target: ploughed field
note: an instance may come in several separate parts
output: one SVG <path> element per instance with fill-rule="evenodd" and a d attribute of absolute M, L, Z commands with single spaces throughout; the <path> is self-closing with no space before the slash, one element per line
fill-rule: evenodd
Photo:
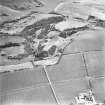
<path fill-rule="evenodd" d="M 78 52 L 79 51 L 72 53 L 75 55 L 69 55 L 70 49 L 75 41 L 78 41 L 81 35 L 85 38 L 86 33 L 91 35 L 86 37 L 92 38 L 93 33 L 97 37 L 98 35 L 102 36 L 105 32 L 105 14 L 103 11 L 105 10 L 104 6 L 100 6 L 103 4 L 93 4 L 86 2 L 86 3 L 81 0 L 81 3 L 77 2 L 72 3 L 67 1 L 58 5 L 53 11 L 46 13 L 33 11 L 29 13 L 27 13 L 19 18 L 13 19 L 9 21 L 5 21 L 0 24 L 0 74 L 3 75 L 10 73 L 10 75 L 14 75 L 20 72 L 14 72 L 17 71 L 23 72 L 26 70 L 37 70 L 29 72 L 36 72 L 36 71 L 40 74 L 40 71 L 45 73 L 45 75 L 41 74 L 42 78 L 47 78 L 49 85 L 53 85 L 54 90 L 52 88 L 53 93 L 55 92 L 54 96 L 56 101 L 58 100 L 65 105 L 69 103 L 74 104 L 78 104 L 99 105 L 104 105 L 104 100 L 103 96 L 105 95 L 103 91 L 103 81 L 101 82 L 102 88 L 99 93 L 100 86 L 99 88 L 98 85 L 97 79 L 101 79 L 105 78 L 104 74 L 105 74 L 104 68 L 100 67 L 105 64 L 104 63 L 104 55 L 102 52 L 102 57 L 94 52 L 88 51 L 89 43 L 87 45 L 87 49 L 85 46 L 86 51 Z M 11 83 L 14 82 L 13 86 L 16 88 L 14 80 L 19 82 L 19 88 L 23 88 L 20 80 L 23 79 L 24 76 L 20 78 L 17 76 L 15 77 L 19 79 L 12 80 L 13 78 L 7 81 L 11 82 L 1 93 L 5 92 L 4 91 L 12 90 Z M 103 102 L 96 102 L 94 96 L 93 91 L 98 99 Z M 25 8 L 18 8 L 18 12 L 22 9 L 24 10 Z M 35 77 L 37 85 L 37 78 L 40 80 L 40 77 Z M 12 9 L 16 10 L 16 7 L 13 6 Z M 24 86 L 28 87 L 26 82 Z M 97 54 L 99 57 L 100 61 L 97 60 L 98 59 Z M 27 81 L 28 83 L 27 77 L 25 77 Z M 77 85 L 78 89 L 75 89 Z M 85 92 L 80 90 L 86 90 Z M 77 84 L 80 82 L 81 85 Z M 99 36 L 99 41 L 101 39 Z M 104 43 L 103 41 L 99 43 Z M 94 49 L 93 46 L 90 47 Z M 33 83 L 33 80 L 30 82 Z M 5 75 L 3 78 L 5 79 Z M 66 99 L 70 99 L 69 101 Z M 97 64 L 96 66 L 95 61 Z M 103 70 L 98 69 L 100 68 Z M 70 91 L 71 93 L 67 92 Z M 96 81 L 96 85 L 95 82 L 93 82 Z"/>

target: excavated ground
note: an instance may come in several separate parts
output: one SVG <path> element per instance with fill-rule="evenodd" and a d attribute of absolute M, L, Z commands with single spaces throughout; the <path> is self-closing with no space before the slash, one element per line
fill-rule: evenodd
<path fill-rule="evenodd" d="M 78 96 L 81 93 L 87 93 L 88 91 L 92 91 L 97 102 L 100 103 L 105 103 L 105 56 L 105 44 L 104 46 L 105 38 L 105 21 L 104 17 L 105 15 L 101 9 L 100 5 L 96 4 L 94 9 L 91 4 L 80 4 L 76 3 L 71 7 L 68 8 L 73 12 L 65 11 L 65 9 L 62 5 L 66 6 L 66 10 L 68 7 L 68 1 L 66 4 L 62 4 L 55 9 L 54 12 L 46 13 L 40 13 L 32 12 L 23 17 L 14 20 L 3 22 L 0 26 L 0 99 L 1 105 L 61 105 L 70 105 L 74 98 Z M 88 9 L 87 12 L 84 13 L 85 9 Z M 87 7 L 84 9 L 85 5 Z"/>

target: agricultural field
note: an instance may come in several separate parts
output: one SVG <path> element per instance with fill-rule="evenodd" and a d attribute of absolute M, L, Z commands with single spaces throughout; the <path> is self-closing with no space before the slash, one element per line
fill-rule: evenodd
<path fill-rule="evenodd" d="M 40 0 L 0 0 L 0 101 L 1 105 L 80 105 L 105 105 L 105 42 L 105 4 L 104 0 L 89 0 L 83 1 L 85 0 Z"/>

